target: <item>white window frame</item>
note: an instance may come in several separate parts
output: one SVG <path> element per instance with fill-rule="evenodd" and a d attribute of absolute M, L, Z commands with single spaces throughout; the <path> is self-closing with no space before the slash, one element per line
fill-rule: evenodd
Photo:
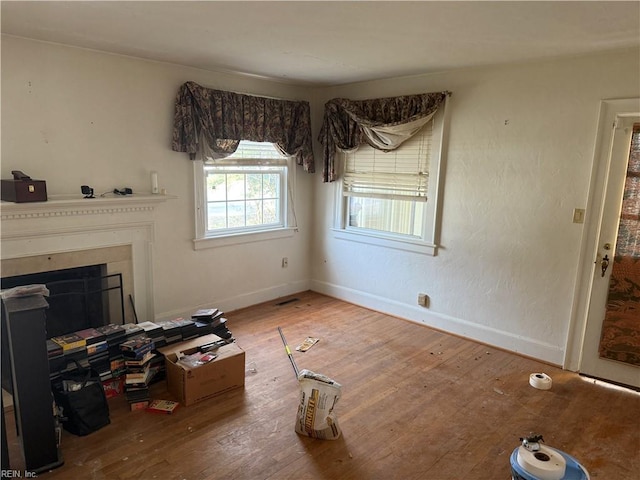
<path fill-rule="evenodd" d="M 428 199 L 425 205 L 423 223 L 423 230 L 420 238 L 359 228 L 349 228 L 348 221 L 348 197 L 343 194 L 343 183 L 341 179 L 335 183 L 335 208 L 333 233 L 335 238 L 343 240 L 362 243 L 401 250 L 433 256 L 437 255 L 440 230 L 442 185 L 446 154 L 445 150 L 448 121 L 447 109 L 446 102 L 433 117 L 431 156 L 429 167 L 429 174 Z M 343 166 L 344 162 L 342 153 L 338 155 Z"/>
<path fill-rule="evenodd" d="M 294 235 L 295 229 L 295 216 L 293 212 L 293 208 L 295 185 L 295 171 L 293 159 L 289 157 L 285 161 L 284 185 L 281 185 L 281 197 L 283 217 L 282 225 L 249 227 L 231 230 L 220 233 L 212 233 L 207 231 L 207 206 L 205 162 L 198 160 L 193 161 L 194 183 L 195 229 L 195 236 L 193 240 L 194 250 L 202 249 L 290 237 Z M 269 163 L 259 159 L 246 159 L 248 166 Z M 220 163 L 225 163 L 223 159 Z"/>

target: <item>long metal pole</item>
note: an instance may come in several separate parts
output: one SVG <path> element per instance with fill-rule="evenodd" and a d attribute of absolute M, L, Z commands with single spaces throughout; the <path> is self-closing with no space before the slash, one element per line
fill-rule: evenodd
<path fill-rule="evenodd" d="M 282 331 L 280 327 L 278 326 L 278 330 L 280 334 L 282 341 L 285 347 L 286 352 L 288 356 L 295 373 L 296 377 L 297 378 L 298 378 L 299 372 L 298 368 L 296 364 L 291 351 L 287 343 Z"/>

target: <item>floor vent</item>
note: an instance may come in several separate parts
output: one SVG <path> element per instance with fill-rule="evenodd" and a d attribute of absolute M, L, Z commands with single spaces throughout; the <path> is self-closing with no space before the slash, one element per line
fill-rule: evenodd
<path fill-rule="evenodd" d="M 299 299 L 297 298 L 290 298 L 292 299 L 288 299 L 275 304 L 277 306 L 282 306 L 291 303 L 299 301 Z"/>

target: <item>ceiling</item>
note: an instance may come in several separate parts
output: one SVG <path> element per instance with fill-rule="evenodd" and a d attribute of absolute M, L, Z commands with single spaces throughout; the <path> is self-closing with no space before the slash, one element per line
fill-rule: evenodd
<path fill-rule="evenodd" d="M 205 1 L 1 1 L 1 33 L 223 72 L 237 72 L 300 85 L 324 86 L 478 66 L 535 60 L 640 46 L 640 2 L 594 1 L 545 2 L 431 1 L 287 1 L 283 2 Z"/>

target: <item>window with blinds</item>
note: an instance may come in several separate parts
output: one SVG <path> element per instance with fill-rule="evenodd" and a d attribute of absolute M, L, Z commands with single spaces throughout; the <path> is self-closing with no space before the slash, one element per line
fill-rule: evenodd
<path fill-rule="evenodd" d="M 362 145 L 357 151 L 344 154 L 343 194 L 344 198 L 345 229 L 353 231 L 364 231 L 419 239 L 423 238 L 425 219 L 425 207 L 428 196 L 429 184 L 429 171 L 432 157 L 433 121 L 429 121 L 421 131 L 403 143 L 398 149 L 388 152 L 377 150 L 367 145 Z"/>
<path fill-rule="evenodd" d="M 398 149 L 388 152 L 381 151 L 373 148 L 368 145 L 362 145 L 357 151 L 344 154 L 343 195 L 370 198 L 422 201 L 427 201 L 433 129 L 433 121 L 429 121 L 420 132 L 403 143 Z"/>
<path fill-rule="evenodd" d="M 394 151 L 382 152 L 364 144 L 355 152 L 339 154 L 342 167 L 341 182 L 336 185 L 336 200 L 334 236 L 340 239 L 429 255 L 437 255 L 441 213 L 440 200 L 442 193 L 442 168 L 444 164 L 446 131 L 448 123 L 448 115 L 445 108 L 441 108 L 423 128 Z"/>

